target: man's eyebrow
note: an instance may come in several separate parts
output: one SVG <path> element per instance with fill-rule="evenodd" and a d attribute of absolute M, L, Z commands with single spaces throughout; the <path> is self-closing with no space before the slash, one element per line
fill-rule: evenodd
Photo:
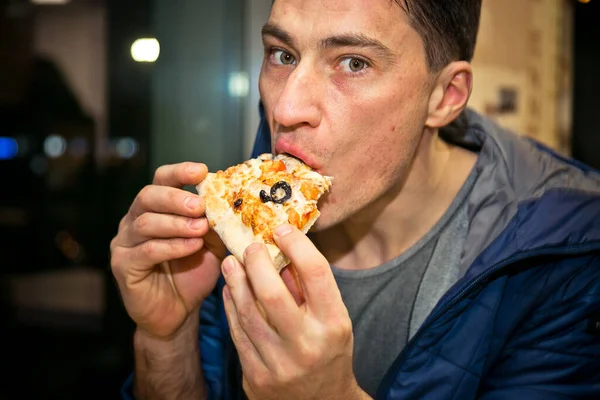
<path fill-rule="evenodd" d="M 289 33 L 284 30 L 275 24 L 271 23 L 272 22 L 267 22 L 262 29 L 262 34 L 263 40 L 265 36 L 271 36 L 276 38 L 292 48 L 295 48 L 295 42 Z"/>
<path fill-rule="evenodd" d="M 356 33 L 349 33 L 347 34 L 336 35 L 323 39 L 320 43 L 320 48 L 324 50 L 342 47 L 348 47 L 369 48 L 374 50 L 383 57 L 391 61 L 395 58 L 392 50 L 379 41 L 362 34 Z M 296 48 L 296 42 L 289 33 L 277 25 L 271 22 L 267 22 L 262 29 L 262 37 L 271 36 L 279 40 L 292 48 Z"/>
<path fill-rule="evenodd" d="M 393 59 L 394 57 L 392 50 L 379 41 L 373 38 L 371 38 L 362 34 L 349 33 L 340 35 L 332 36 L 322 40 L 320 44 L 322 49 L 327 49 L 341 47 L 348 47 L 369 48 L 374 50 L 382 56 L 386 58 Z"/>

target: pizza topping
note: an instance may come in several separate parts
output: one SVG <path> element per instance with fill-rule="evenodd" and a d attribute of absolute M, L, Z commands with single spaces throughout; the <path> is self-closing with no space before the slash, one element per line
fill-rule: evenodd
<path fill-rule="evenodd" d="M 197 188 L 206 201 L 206 214 L 212 229 L 219 234 L 228 248 L 239 260 L 243 260 L 243 252 L 250 242 L 261 242 L 266 244 L 279 271 L 287 261 L 276 248 L 272 232 L 283 223 L 289 223 L 306 233 L 319 215 L 317 207 L 319 198 L 330 189 L 331 178 L 317 173 L 299 160 L 283 155 L 275 156 L 268 154 L 264 154 L 256 158 L 208 176 Z"/>
<path fill-rule="evenodd" d="M 271 195 L 271 199 L 274 203 L 279 204 L 283 204 L 292 197 L 292 190 L 290 186 L 287 182 L 283 181 L 279 181 L 271 187 L 270 193 Z"/>
<path fill-rule="evenodd" d="M 273 185 L 270 190 L 270 195 L 267 194 L 265 190 L 261 190 L 259 194 L 260 199 L 264 203 L 272 202 L 276 204 L 283 204 L 287 201 L 291 199 L 292 195 L 292 188 L 287 182 L 283 181 L 279 181 Z"/>
<path fill-rule="evenodd" d="M 288 223 L 289 223 L 298 227 L 300 227 L 301 221 L 301 219 L 298 213 L 295 209 L 291 208 L 287 210 L 288 219 Z"/>
<path fill-rule="evenodd" d="M 260 168 L 263 173 L 272 173 L 286 171 L 286 167 L 285 163 L 281 160 L 275 160 L 271 161 L 263 162 L 260 166 Z"/>
<path fill-rule="evenodd" d="M 265 190 L 261 190 L 260 193 L 260 198 L 263 203 L 267 203 L 271 201 L 272 201 L 271 197 L 267 194 Z"/>
<path fill-rule="evenodd" d="M 277 220 L 275 211 L 269 207 L 262 205 L 256 198 L 248 197 L 247 200 L 246 205 L 241 211 L 242 222 L 252 230 L 253 234 L 258 235 L 260 234 L 266 243 L 273 243 L 272 231 L 273 231 L 277 225 L 273 226 Z"/>

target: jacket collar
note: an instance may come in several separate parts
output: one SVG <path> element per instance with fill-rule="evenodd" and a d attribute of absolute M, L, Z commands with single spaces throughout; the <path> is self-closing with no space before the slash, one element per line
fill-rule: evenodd
<path fill-rule="evenodd" d="M 586 245 L 600 240 L 600 174 L 591 168 L 559 155 L 536 141 L 509 131 L 471 110 L 466 110 L 456 122 L 441 134 L 450 139 L 457 138 L 457 144 L 476 150 L 478 154 L 477 169 L 478 177 L 469 199 L 469 230 L 461 264 L 461 274 L 465 273 L 486 250 L 491 249 L 493 243 L 501 243 L 501 251 L 489 251 L 482 266 L 494 264 L 504 259 L 541 249 Z"/>

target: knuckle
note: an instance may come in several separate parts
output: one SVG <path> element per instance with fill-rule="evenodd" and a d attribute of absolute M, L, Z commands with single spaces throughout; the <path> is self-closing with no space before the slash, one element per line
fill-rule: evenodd
<path fill-rule="evenodd" d="M 257 316 L 253 305 L 242 305 L 238 310 L 238 316 L 241 326 L 246 330 L 251 330 L 256 324 L 256 318 Z"/>
<path fill-rule="evenodd" d="M 150 222 L 150 215 L 146 213 L 144 213 L 136 218 L 133 223 L 133 227 L 134 231 L 138 233 L 142 233 L 146 231 Z"/>
<path fill-rule="evenodd" d="M 285 309 L 285 304 L 281 296 L 276 293 L 272 291 L 265 291 L 262 295 L 261 302 L 264 303 L 265 308 L 273 310 L 280 310 Z"/>
<path fill-rule="evenodd" d="M 190 247 L 186 244 L 191 242 L 187 240 L 182 238 L 172 238 L 167 241 L 165 252 L 165 255 L 167 255 L 171 258 L 174 259 L 182 257 L 190 253 Z"/>
<path fill-rule="evenodd" d="M 123 262 L 124 258 L 124 249 L 116 246 L 111 248 L 110 263 L 110 267 L 113 274 L 116 275 L 116 272 L 120 270 L 122 267 Z"/>
<path fill-rule="evenodd" d="M 344 343 L 352 338 L 352 326 L 351 321 L 347 318 L 339 318 L 333 321 L 329 326 L 329 330 L 328 334 L 330 341 L 343 342 Z"/>
<path fill-rule="evenodd" d="M 252 387 L 253 383 L 253 377 L 254 373 L 251 371 L 247 371 L 249 372 L 245 372 L 245 373 L 242 386 L 243 389 L 246 394 L 249 393 Z"/>
<path fill-rule="evenodd" d="M 110 242 L 109 249 L 110 249 L 111 259 L 114 254 L 118 245 L 118 236 L 115 236 Z"/>
<path fill-rule="evenodd" d="M 272 384 L 272 378 L 270 374 L 265 371 L 260 370 L 262 371 L 257 371 L 252 375 L 251 380 L 252 381 L 251 385 L 256 388 L 259 389 L 264 389 L 262 390 L 269 388 Z"/>
<path fill-rule="evenodd" d="M 173 229 L 177 232 L 183 232 L 188 230 L 189 229 L 189 225 L 191 222 L 190 220 L 182 218 L 172 218 L 171 222 L 172 224 Z"/>
<path fill-rule="evenodd" d="M 274 371 L 272 379 L 273 379 L 280 385 L 286 386 L 294 383 L 298 381 L 299 375 L 296 371 L 291 369 L 290 365 L 284 365 L 281 363 L 277 363 L 274 368 Z"/>
<path fill-rule="evenodd" d="M 146 185 L 145 187 L 141 189 L 137 197 L 138 201 L 140 204 L 144 209 L 148 208 L 149 202 L 149 200 L 151 196 L 152 189 L 152 185 Z"/>
<path fill-rule="evenodd" d="M 140 191 L 138 195 L 138 198 L 144 198 L 148 197 L 149 193 L 152 189 L 152 186 L 154 185 L 145 185 Z"/>
<path fill-rule="evenodd" d="M 157 242 L 155 241 L 149 241 L 144 244 L 144 245 L 139 247 L 139 251 L 145 253 L 147 257 L 152 258 L 154 258 L 159 252 L 159 246 Z"/>
<path fill-rule="evenodd" d="M 184 242 L 180 239 L 175 238 L 171 238 L 170 240 L 169 238 L 167 243 L 169 251 L 174 252 L 180 252 L 184 248 L 183 244 Z"/>
<path fill-rule="evenodd" d="M 177 191 L 173 190 L 169 190 L 171 191 L 168 191 L 166 197 L 167 197 L 167 201 L 171 204 L 176 204 L 183 203 L 183 201 L 185 200 L 181 199 L 181 193 Z"/>
<path fill-rule="evenodd" d="M 320 352 L 318 348 L 313 344 L 309 342 L 305 341 L 301 341 L 298 347 L 299 356 L 299 360 L 301 360 L 301 364 L 306 367 L 310 368 L 318 363 L 320 359 Z"/>
<path fill-rule="evenodd" d="M 169 168 L 169 166 L 167 165 L 163 165 L 161 166 L 160 166 L 155 170 L 154 177 L 155 180 L 159 180 L 163 178 L 166 174 Z"/>
<path fill-rule="evenodd" d="M 238 352 L 243 355 L 250 353 L 253 351 L 253 345 L 249 338 L 246 336 L 235 330 L 232 330 L 232 334 L 234 338 Z"/>
<path fill-rule="evenodd" d="M 127 223 L 128 215 L 127 213 L 124 217 L 122 217 L 120 221 L 118 226 L 118 230 L 120 231 L 124 229 Z"/>
<path fill-rule="evenodd" d="M 331 272 L 330 268 L 329 266 L 325 267 L 322 263 L 316 263 L 309 267 L 309 269 L 308 274 L 312 277 L 317 280 L 323 280 L 327 278 L 327 277 Z"/>

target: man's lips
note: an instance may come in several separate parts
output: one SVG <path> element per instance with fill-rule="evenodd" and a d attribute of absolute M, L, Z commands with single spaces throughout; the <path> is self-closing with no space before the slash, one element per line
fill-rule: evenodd
<path fill-rule="evenodd" d="M 314 170 L 320 172 L 322 167 L 310 156 L 303 151 L 300 147 L 292 143 L 280 139 L 276 141 L 275 146 L 275 154 L 277 155 L 283 153 L 285 153 L 296 158 L 297 158 L 306 164 Z"/>

